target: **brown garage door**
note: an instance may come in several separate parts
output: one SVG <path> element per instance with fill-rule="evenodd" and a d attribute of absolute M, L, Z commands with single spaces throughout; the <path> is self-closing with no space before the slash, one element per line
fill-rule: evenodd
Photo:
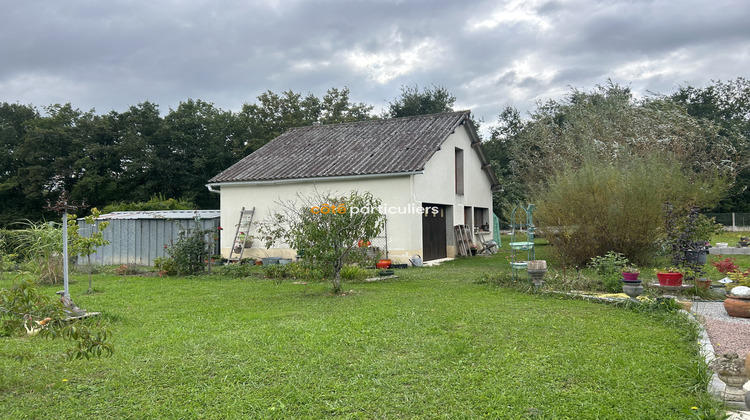
<path fill-rule="evenodd" d="M 423 203 L 425 210 L 422 221 L 423 239 L 423 257 L 425 261 L 443 258 L 447 257 L 446 245 L 447 247 L 446 234 L 446 208 L 442 205 L 431 204 Z M 437 212 L 432 210 L 437 207 Z"/>

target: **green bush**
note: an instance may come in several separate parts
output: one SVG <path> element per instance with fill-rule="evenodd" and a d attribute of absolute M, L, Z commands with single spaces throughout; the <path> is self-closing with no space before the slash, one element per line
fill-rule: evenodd
<path fill-rule="evenodd" d="M 680 164 L 658 155 L 645 158 L 633 157 L 626 162 L 624 158 L 617 163 L 604 162 L 593 159 L 586 160 L 580 169 L 561 168 L 546 187 L 540 189 L 535 195 L 536 210 L 534 216 L 541 231 L 553 246 L 561 260 L 572 265 L 584 265 L 592 258 L 613 251 L 621 253 L 638 265 L 648 265 L 654 257 L 663 233 L 663 219 L 662 204 L 667 201 L 683 206 L 687 203 L 705 206 L 716 201 L 724 189 L 720 179 L 706 180 L 692 179 L 683 174 Z"/>
<path fill-rule="evenodd" d="M 167 253 L 172 264 L 169 269 L 163 268 L 163 271 L 167 271 L 169 274 L 186 275 L 202 273 L 205 269 L 205 263 L 210 256 L 210 251 L 213 229 L 203 229 L 197 222 L 193 229 L 182 229 L 179 234 L 178 240 L 167 247 Z M 165 261 L 161 264 L 171 264 Z"/>
<path fill-rule="evenodd" d="M 593 269 L 600 277 L 605 291 L 616 292 L 621 291 L 622 283 L 621 285 L 622 273 L 625 267 L 629 264 L 629 260 L 621 253 L 611 251 L 603 256 L 599 256 L 592 258 L 589 264 L 589 268 Z"/>
<path fill-rule="evenodd" d="M 109 213 L 117 211 L 148 211 L 171 210 L 192 210 L 198 208 L 195 204 L 189 201 L 181 199 L 178 200 L 173 198 L 166 199 L 162 194 L 151 196 L 150 201 L 144 202 L 118 203 L 108 205 L 101 210 L 102 213 Z"/>

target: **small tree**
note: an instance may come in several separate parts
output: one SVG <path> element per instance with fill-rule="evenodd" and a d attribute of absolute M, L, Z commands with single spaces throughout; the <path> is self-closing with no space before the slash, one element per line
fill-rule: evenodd
<path fill-rule="evenodd" d="M 347 263 L 356 262 L 366 257 L 358 246 L 358 241 L 376 237 L 384 227 L 384 216 L 378 211 L 381 201 L 368 192 L 361 193 L 353 191 L 347 196 L 335 196 L 330 193 L 323 194 L 316 192 L 310 196 L 298 195 L 299 203 L 280 203 L 284 213 L 274 213 L 269 221 L 261 224 L 259 230 L 268 247 L 281 238 L 296 250 L 304 250 L 305 257 L 315 266 L 331 276 L 334 294 L 341 291 L 341 270 Z"/>
<path fill-rule="evenodd" d="M 81 236 L 77 219 L 75 214 L 68 214 L 68 232 L 71 243 L 71 255 L 85 256 L 87 260 L 89 287 L 87 293 L 92 293 L 92 267 L 90 259 L 91 255 L 97 252 L 97 247 L 111 243 L 103 238 L 103 232 L 109 225 L 109 221 L 103 221 L 96 225 L 96 219 L 102 214 L 97 208 L 93 208 L 90 215 L 83 219 L 91 232 L 89 236 Z"/>
<path fill-rule="evenodd" d="M 114 351 L 113 345 L 108 341 L 111 335 L 109 331 L 103 326 L 89 326 L 77 320 L 68 320 L 63 304 L 58 300 L 49 297 L 40 292 L 32 281 L 26 280 L 18 283 L 9 289 L 0 289 L 0 337 L 29 336 L 39 335 L 51 339 L 60 338 L 64 340 L 73 342 L 74 346 L 66 351 L 65 356 L 69 360 L 97 357 L 107 357 L 112 355 Z M 27 358 L 28 354 L 22 354 L 18 358 Z"/>

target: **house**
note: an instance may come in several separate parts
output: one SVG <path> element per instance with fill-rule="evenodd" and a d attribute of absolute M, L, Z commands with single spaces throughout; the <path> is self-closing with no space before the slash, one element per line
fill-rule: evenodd
<path fill-rule="evenodd" d="M 225 230 L 221 242 L 222 253 L 227 256 L 232 249 L 234 237 L 230 233 L 237 228 L 242 208 L 255 208 L 255 221 L 264 218 L 283 201 L 315 191 L 347 194 L 353 190 L 370 192 L 382 201 L 386 216 L 386 234 L 384 246 L 390 259 L 403 263 L 415 255 L 421 255 L 425 261 L 455 256 L 457 251 L 453 225 L 465 225 L 492 232 L 492 193 L 499 188 L 498 181 L 484 154 L 468 111 L 461 111 L 399 118 L 327 125 L 315 125 L 291 129 L 211 179 L 207 185 L 210 191 L 220 193 L 221 223 Z M 245 252 L 245 256 L 268 256 L 293 257 L 296 252 L 283 246 L 267 250 L 257 241 Z"/>

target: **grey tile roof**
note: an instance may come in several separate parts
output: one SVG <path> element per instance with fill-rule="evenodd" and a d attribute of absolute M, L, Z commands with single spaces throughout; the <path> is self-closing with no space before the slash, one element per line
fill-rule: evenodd
<path fill-rule="evenodd" d="M 407 173 L 420 171 L 445 140 L 460 124 L 469 121 L 469 111 L 461 111 L 400 118 L 325 125 L 316 125 L 290 129 L 278 137 L 211 179 L 209 183 L 277 180 L 344 176 Z M 476 139 L 472 125 L 470 130 Z"/>

